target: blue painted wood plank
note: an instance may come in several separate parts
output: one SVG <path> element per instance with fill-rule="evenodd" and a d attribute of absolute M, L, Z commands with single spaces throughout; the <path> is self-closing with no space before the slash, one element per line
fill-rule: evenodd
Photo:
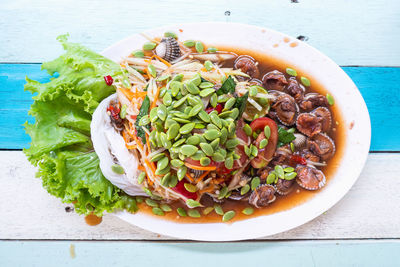
<path fill-rule="evenodd" d="M 50 77 L 45 71 L 41 71 L 41 64 L 0 64 L 0 95 L 2 103 L 0 107 L 0 149 L 20 149 L 28 146 L 30 139 L 28 135 L 26 135 L 22 125 L 27 121 L 32 122 L 34 121 L 32 117 L 28 116 L 28 111 L 32 102 L 32 93 L 22 91 L 25 83 L 26 83 L 25 78 L 28 74 L 32 79 L 42 82 L 48 82 Z"/>
<path fill-rule="evenodd" d="M 361 92 L 367 104 L 371 118 L 372 126 L 372 134 L 371 151 L 400 151 L 400 131 L 397 131 L 400 125 L 400 105 L 400 94 L 397 92 L 400 84 L 400 68 L 390 67 L 342 67 L 356 84 Z M 25 121 L 29 119 L 27 112 L 32 101 L 30 92 L 23 92 L 24 79 L 26 75 L 33 79 L 43 82 L 48 80 L 48 76 L 45 72 L 40 70 L 40 64 L 0 64 L 0 96 L 3 102 L 0 108 L 0 149 L 20 149 L 29 145 L 30 138 L 24 133 L 22 125 Z"/>
<path fill-rule="evenodd" d="M 360 91 L 366 103 L 370 115 L 372 132 L 371 143 L 371 151 L 400 151 L 400 131 L 397 130 L 400 128 L 400 96 L 399 92 L 400 80 L 400 68 L 376 67 L 342 67 L 345 71 L 355 83 Z"/>
<path fill-rule="evenodd" d="M 364 241 L 360 242 L 352 241 L 311 241 L 289 242 L 251 242 L 229 243 L 200 243 L 168 242 L 96 242 L 46 241 L 1 241 L 0 246 L 0 266 L 129 266 L 172 266 L 176 267 L 215 266 L 246 266 L 250 264 L 259 263 L 260 266 L 322 266 L 326 267 L 333 266 L 399 266 L 400 262 L 399 249 L 400 251 L 400 241 Z M 71 249 L 74 253 L 75 257 L 71 257 Z"/>

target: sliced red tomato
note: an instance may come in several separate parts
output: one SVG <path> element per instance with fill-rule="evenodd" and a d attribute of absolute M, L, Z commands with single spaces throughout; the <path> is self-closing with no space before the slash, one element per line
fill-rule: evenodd
<path fill-rule="evenodd" d="M 207 166 L 215 166 L 216 168 L 216 172 L 221 175 L 225 175 L 230 173 L 233 171 L 242 167 L 248 159 L 247 155 L 245 154 L 243 145 L 238 145 L 235 149 L 235 153 L 241 156 L 239 160 L 235 160 L 232 169 L 230 169 L 226 168 L 224 162 L 219 162 L 211 161 L 211 163 Z M 237 138 L 242 140 L 246 143 L 249 143 L 250 141 L 249 137 L 247 136 L 243 130 L 244 123 L 242 119 L 237 122 L 236 130 L 236 134 Z M 190 158 L 186 158 L 185 161 L 186 163 L 197 166 L 201 166 L 200 161 L 194 160 Z"/>
<path fill-rule="evenodd" d="M 196 200 L 198 196 L 197 197 L 197 193 L 188 192 L 184 186 L 184 179 L 180 181 L 179 181 L 175 187 L 171 188 L 173 190 L 181 194 L 187 198 L 190 199 Z"/>
<path fill-rule="evenodd" d="M 201 166 L 200 161 L 196 160 L 194 160 L 188 157 L 189 158 L 185 158 L 185 162 L 189 163 L 189 164 L 197 166 Z"/>
<path fill-rule="evenodd" d="M 244 146 L 242 145 L 238 145 L 235 149 L 235 153 L 239 155 L 240 157 L 240 159 L 234 161 L 233 169 L 236 169 L 241 168 L 248 159 L 248 158 L 244 151 Z M 250 137 L 246 135 L 246 134 L 243 129 L 244 123 L 243 119 L 241 119 L 237 122 L 236 129 L 236 136 L 237 138 L 242 140 L 244 143 L 249 144 L 250 142 Z"/>
<path fill-rule="evenodd" d="M 203 167 L 200 163 L 200 161 L 191 159 L 192 158 L 187 158 L 186 157 L 185 162 L 191 165 L 197 166 L 201 168 L 202 167 Z M 210 164 L 206 166 L 209 167 L 216 166 L 218 169 L 218 163 L 217 163 L 212 160 L 211 160 Z"/>
<path fill-rule="evenodd" d="M 217 104 L 215 108 L 211 107 L 207 108 L 206 111 L 207 113 L 211 113 L 212 111 L 216 110 L 218 114 L 221 113 L 221 112 L 223 108 L 222 104 Z"/>
<path fill-rule="evenodd" d="M 210 164 L 206 167 L 210 167 L 215 166 L 216 168 L 215 172 L 216 171 L 219 174 L 226 174 L 230 173 L 233 169 L 227 169 L 225 166 L 224 162 L 216 162 L 212 160 L 211 160 Z M 186 158 L 185 161 L 187 163 L 196 166 L 202 167 L 200 163 L 200 161 L 194 160 L 190 158 Z"/>
<path fill-rule="evenodd" d="M 246 134 L 243 129 L 244 127 L 244 123 L 242 119 L 241 119 L 237 122 L 236 129 L 236 134 L 237 138 L 242 140 L 246 143 L 249 143 L 250 141 L 250 137 L 246 135 Z"/>
<path fill-rule="evenodd" d="M 255 145 L 258 147 L 261 140 L 265 138 L 264 130 L 265 126 L 269 126 L 271 131 L 270 137 L 268 141 L 268 145 L 263 149 L 259 149 L 258 155 L 251 161 L 251 165 L 255 168 L 261 168 L 266 166 L 271 160 L 275 152 L 277 146 L 278 136 L 278 130 L 275 121 L 271 119 L 266 117 L 262 117 L 255 120 L 251 122 L 250 126 L 254 132 L 255 131 L 261 130 L 260 134 L 255 141 Z"/>
<path fill-rule="evenodd" d="M 238 169 L 244 166 L 245 163 L 248 159 L 247 155 L 246 155 L 244 150 L 244 146 L 240 145 L 238 145 L 235 149 L 235 153 L 239 155 L 240 157 L 240 159 L 234 161 L 233 169 Z"/>

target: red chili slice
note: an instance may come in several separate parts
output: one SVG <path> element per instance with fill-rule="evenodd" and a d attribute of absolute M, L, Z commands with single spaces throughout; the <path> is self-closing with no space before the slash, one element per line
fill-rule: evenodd
<path fill-rule="evenodd" d="M 295 165 L 299 164 L 303 165 L 307 165 L 307 163 L 306 159 L 298 155 L 292 155 L 290 159 L 290 165 Z"/>
<path fill-rule="evenodd" d="M 105 76 L 104 75 L 104 79 L 107 85 L 110 86 L 113 84 L 113 78 L 109 75 Z"/>
<path fill-rule="evenodd" d="M 119 117 L 120 110 L 119 108 L 112 105 L 110 105 L 107 109 L 108 113 L 109 111 L 111 115 L 115 120 L 117 120 L 121 117 Z"/>

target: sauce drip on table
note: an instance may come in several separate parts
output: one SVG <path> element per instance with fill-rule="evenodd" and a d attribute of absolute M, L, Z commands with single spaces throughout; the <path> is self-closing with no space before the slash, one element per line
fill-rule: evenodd
<path fill-rule="evenodd" d="M 88 225 L 93 226 L 95 226 L 101 223 L 102 221 L 102 217 L 99 217 L 93 214 L 88 214 L 90 215 L 85 216 L 85 221 Z"/>

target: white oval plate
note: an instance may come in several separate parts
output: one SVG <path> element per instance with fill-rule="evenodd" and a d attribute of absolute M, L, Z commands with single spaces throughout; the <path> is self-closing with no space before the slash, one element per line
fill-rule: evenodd
<path fill-rule="evenodd" d="M 181 41 L 189 39 L 200 40 L 210 45 L 223 45 L 240 48 L 251 49 L 257 52 L 267 53 L 286 62 L 290 62 L 292 67 L 300 69 L 316 80 L 333 95 L 344 119 L 347 138 L 340 165 L 326 187 L 306 202 L 288 210 L 232 223 L 181 224 L 141 213 L 133 214 L 126 212 L 115 213 L 116 216 L 134 225 L 153 232 L 178 238 L 208 241 L 228 241 L 258 238 L 283 232 L 301 225 L 315 218 L 336 204 L 349 190 L 357 179 L 365 163 L 369 150 L 371 129 L 369 115 L 364 101 L 356 86 L 340 67 L 327 57 L 309 45 L 294 38 L 272 30 L 248 25 L 232 23 L 210 23 L 183 24 L 153 29 L 145 32 L 149 37 L 160 36 L 166 31 L 172 31 L 177 32 Z M 103 55 L 117 62 L 134 50 L 139 49 L 146 40 L 142 35 L 135 34 L 111 46 L 102 52 Z M 292 48 L 283 38 L 289 38 L 291 43 L 295 41 L 299 44 Z M 354 126 L 350 131 L 349 124 L 354 121 Z M 273 44 L 279 44 L 275 48 Z"/>

